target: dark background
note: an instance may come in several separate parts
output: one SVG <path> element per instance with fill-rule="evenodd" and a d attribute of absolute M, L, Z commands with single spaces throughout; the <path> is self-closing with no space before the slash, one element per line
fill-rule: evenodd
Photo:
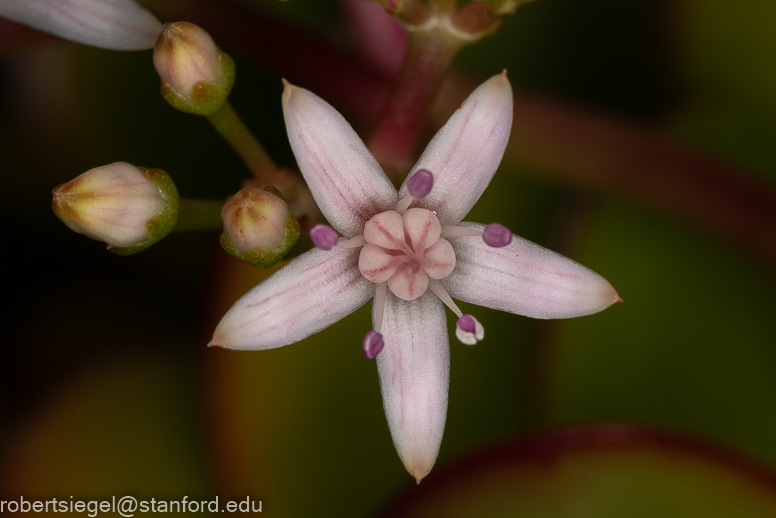
<path fill-rule="evenodd" d="M 369 307 L 301 343 L 264 353 L 206 350 L 211 331 L 226 308 L 262 276 L 219 250 L 217 233 L 175 234 L 134 257 L 119 257 L 65 227 L 50 211 L 51 189 L 91 168 L 121 160 L 168 171 L 184 197 L 220 199 L 236 192 L 249 172 L 202 118 L 176 112 L 161 99 L 150 52 L 113 52 L 51 39 L 3 50 L 0 63 L 0 216 L 5 223 L 3 339 L 0 351 L 0 474 L 6 496 L 99 498 L 127 494 L 148 498 L 256 496 L 274 516 L 364 516 L 377 510 L 413 483 L 395 453 L 382 410 L 375 367 L 361 357 L 358 342 L 369 325 Z M 507 159 L 468 220 L 503 222 L 520 235 L 572 257 L 608 278 L 626 302 L 593 316 L 562 322 L 541 322 L 480 308 L 469 308 L 485 326 L 487 339 L 472 349 L 453 340 L 449 419 L 435 472 L 494 443 L 555 427 L 584 422 L 627 421 L 681 432 L 731 448 L 773 468 L 776 464 L 776 330 L 773 263 L 688 220 L 605 187 L 585 188 L 514 159 Z M 776 163 L 776 4 L 768 0 L 717 1 L 542 0 L 522 6 L 495 35 L 460 52 L 453 71 L 476 84 L 507 67 L 514 89 L 615 122 L 707 157 L 746 178 L 756 178 L 773 199 Z M 258 64 L 245 49 L 224 47 L 238 62 L 232 104 L 280 164 L 293 164 L 280 111 L 281 71 Z M 345 54 L 356 55 L 337 2 L 320 0 L 254 1 L 257 17 L 276 17 L 330 41 Z M 144 3 L 166 13 L 178 8 L 161 1 Z M 367 135 L 371 121 L 356 119 L 358 131 Z"/>

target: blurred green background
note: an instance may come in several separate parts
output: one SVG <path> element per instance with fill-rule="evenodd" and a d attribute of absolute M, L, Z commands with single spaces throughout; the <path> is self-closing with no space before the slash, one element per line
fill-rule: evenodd
<path fill-rule="evenodd" d="M 219 250 L 217 233 L 175 234 L 135 257 L 116 257 L 99 244 L 69 231 L 50 211 L 50 189 L 93 167 L 120 160 L 167 170 L 187 198 L 223 198 L 237 191 L 249 173 L 203 119 L 173 111 L 161 98 L 150 52 L 118 53 L 51 39 L 3 53 L 0 63 L 0 158 L 4 177 L 0 207 L 9 237 L 2 254 L 6 273 L 0 384 L 1 491 L 3 496 L 100 498 L 130 494 L 139 498 L 256 497 L 270 516 L 371 516 L 400 496 L 418 490 L 394 451 L 383 412 L 375 366 L 362 358 L 358 344 L 369 324 L 369 306 L 321 333 L 290 347 L 257 353 L 205 349 L 213 328 L 229 305 L 262 276 Z M 717 443 L 776 470 L 776 311 L 774 271 L 725 241 L 667 213 L 609 194 L 581 191 L 517 163 L 505 162 L 468 220 L 503 222 L 518 234 L 574 258 L 607 278 L 626 301 L 600 314 L 568 321 L 541 321 L 470 307 L 488 331 L 486 340 L 472 349 L 452 340 L 449 418 L 437 465 L 428 479 L 491 445 L 571 424 L 622 421 L 675 431 Z M 495 35 L 461 51 L 453 70 L 477 83 L 507 67 L 514 88 L 628 122 L 738 167 L 776 191 L 776 3 L 769 1 L 540 0 L 521 7 Z M 281 116 L 279 75 L 227 46 L 239 69 L 231 102 L 280 164 L 293 163 Z M 253 0 L 258 17 L 276 17 L 332 41 L 346 54 L 356 51 L 344 28 L 341 3 L 333 0 Z M 599 507 L 597 516 L 617 516 L 638 498 L 618 508 Z M 492 497 L 473 491 L 473 501 Z M 369 120 L 356 128 L 366 135 Z"/>

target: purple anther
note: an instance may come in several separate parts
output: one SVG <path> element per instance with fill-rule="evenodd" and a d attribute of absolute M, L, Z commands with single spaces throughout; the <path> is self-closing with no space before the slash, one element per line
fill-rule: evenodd
<path fill-rule="evenodd" d="M 416 198 L 424 198 L 429 194 L 433 186 L 434 178 L 431 172 L 425 169 L 420 169 L 407 180 L 407 187 L 409 194 Z"/>
<path fill-rule="evenodd" d="M 466 345 L 474 345 L 484 338 L 484 328 L 472 315 L 463 315 L 457 320 L 455 333 L 457 338 Z"/>
<path fill-rule="evenodd" d="M 315 224 L 310 231 L 310 236 L 316 247 L 325 250 L 330 250 L 335 247 L 338 241 L 338 235 L 332 228 L 324 224 Z"/>
<path fill-rule="evenodd" d="M 380 353 L 384 346 L 383 336 L 379 333 L 373 330 L 369 330 L 366 334 L 362 342 L 362 349 L 367 359 L 373 359 Z"/>
<path fill-rule="evenodd" d="M 467 333 L 474 334 L 476 333 L 476 321 L 472 315 L 467 314 L 462 316 L 457 320 L 456 325 L 458 328 Z"/>
<path fill-rule="evenodd" d="M 482 237 L 484 242 L 491 247 L 502 247 L 508 245 L 512 239 L 512 232 L 505 226 L 499 223 L 491 223 L 485 227 Z"/>

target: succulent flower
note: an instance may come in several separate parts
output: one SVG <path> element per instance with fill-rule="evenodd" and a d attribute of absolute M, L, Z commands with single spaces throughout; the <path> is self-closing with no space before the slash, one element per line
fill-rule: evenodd
<path fill-rule="evenodd" d="M 309 91 L 287 84 L 282 98 L 288 136 L 300 168 L 324 216 L 333 228 L 313 227 L 311 237 L 318 247 L 298 257 L 236 302 L 216 328 L 211 344 L 236 349 L 266 350 L 296 342 L 331 325 L 373 299 L 373 327 L 361 342 L 364 355 L 376 358 L 385 411 L 394 444 L 407 470 L 418 482 L 429 473 L 437 457 L 446 418 L 449 375 L 449 350 L 445 305 L 457 315 L 456 336 L 468 345 L 484 339 L 484 327 L 471 315 L 464 315 L 451 298 L 536 318 L 569 318 L 598 312 L 620 299 L 607 280 L 576 262 L 511 234 L 504 226 L 461 222 L 490 182 L 504 154 L 512 123 L 512 91 L 504 72 L 478 87 L 430 142 L 398 193 L 352 128 L 336 110 Z"/>

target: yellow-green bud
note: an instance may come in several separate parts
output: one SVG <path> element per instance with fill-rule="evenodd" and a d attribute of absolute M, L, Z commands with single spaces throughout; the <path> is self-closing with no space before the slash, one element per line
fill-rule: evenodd
<path fill-rule="evenodd" d="M 234 83 L 235 71 L 233 60 L 225 53 L 217 48 L 213 40 L 205 30 L 189 22 L 166 23 L 156 42 L 153 58 L 155 67 L 162 80 L 161 91 L 164 98 L 176 109 L 189 113 L 204 115 L 215 113 L 225 102 Z"/>
<path fill-rule="evenodd" d="M 110 251 L 122 255 L 127 255 L 141 251 L 162 238 L 171 231 L 177 219 L 179 200 L 177 190 L 169 176 L 163 170 L 140 168 L 125 162 L 118 162 L 92 169 L 53 190 L 52 208 L 57 217 L 74 231 L 107 243 Z"/>
<path fill-rule="evenodd" d="M 300 235 L 300 227 L 279 191 L 273 187 L 262 189 L 251 187 L 245 187 L 227 200 L 221 212 L 224 228 L 220 241 L 223 248 L 229 253 L 256 267 L 265 268 L 272 266 L 285 256 L 298 240 Z"/>

